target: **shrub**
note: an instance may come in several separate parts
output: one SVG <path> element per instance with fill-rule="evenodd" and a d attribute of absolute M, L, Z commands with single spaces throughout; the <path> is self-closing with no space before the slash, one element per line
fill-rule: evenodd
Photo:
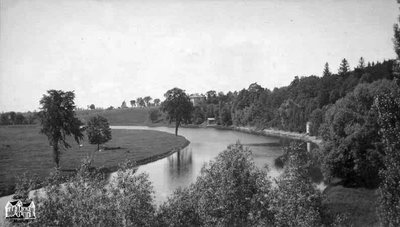
<path fill-rule="evenodd" d="M 84 161 L 76 175 L 71 180 L 64 184 L 60 184 L 61 180 L 59 172 L 54 173 L 48 180 L 47 186 L 44 189 L 44 196 L 35 195 L 37 219 L 31 224 L 39 226 L 118 226 L 124 225 L 133 226 L 148 226 L 152 225 L 154 210 L 152 195 L 153 191 L 147 175 L 143 174 L 135 175 L 131 164 L 121 166 L 111 184 L 107 186 L 108 182 L 106 177 L 97 170 L 92 168 L 90 161 Z"/>
<path fill-rule="evenodd" d="M 284 173 L 280 176 L 276 182 L 277 184 L 270 196 L 271 200 L 271 210 L 274 215 L 274 226 L 321 226 L 323 213 L 322 210 L 322 195 L 313 185 L 309 176 L 309 171 L 308 167 L 309 163 L 309 158 L 306 151 L 300 148 L 300 144 L 291 144 L 287 152 L 287 161 Z"/>
<path fill-rule="evenodd" d="M 220 226 L 235 226 L 258 225 L 270 224 L 272 217 L 268 209 L 268 198 L 266 197 L 271 189 L 271 184 L 266 175 L 266 171 L 258 169 L 255 165 L 251 157 L 251 151 L 238 144 L 230 146 L 213 161 L 202 168 L 201 173 L 196 182 L 186 189 L 181 189 L 177 191 L 161 207 L 158 217 L 161 225 L 180 226 L 185 225 Z"/>
<path fill-rule="evenodd" d="M 158 108 L 151 108 L 149 111 L 149 118 L 153 123 L 157 121 L 160 115 L 160 112 Z"/>

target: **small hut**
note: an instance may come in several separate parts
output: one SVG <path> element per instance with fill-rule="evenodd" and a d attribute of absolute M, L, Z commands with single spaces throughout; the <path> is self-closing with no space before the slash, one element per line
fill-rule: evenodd
<path fill-rule="evenodd" d="M 215 125 L 216 123 L 216 122 L 215 118 L 207 118 L 207 125 Z"/>

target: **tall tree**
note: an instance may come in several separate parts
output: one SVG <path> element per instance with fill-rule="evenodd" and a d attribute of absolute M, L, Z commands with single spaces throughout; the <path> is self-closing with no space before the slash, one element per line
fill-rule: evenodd
<path fill-rule="evenodd" d="M 323 77 L 330 76 L 333 74 L 330 72 L 328 61 L 327 63 L 326 61 L 323 72 Z"/>
<path fill-rule="evenodd" d="M 167 91 L 164 96 L 167 99 L 163 102 L 162 109 L 162 110 L 168 114 L 169 120 L 170 122 L 175 121 L 175 135 L 179 134 L 178 133 L 178 129 L 181 123 L 184 122 L 189 122 L 191 118 L 191 114 L 193 110 L 193 105 L 189 97 L 185 92 L 185 91 L 179 88 L 174 88 Z"/>
<path fill-rule="evenodd" d="M 88 107 L 92 110 L 96 109 L 95 108 L 95 105 L 93 104 L 92 104 Z"/>
<path fill-rule="evenodd" d="M 133 108 L 135 106 L 136 102 L 135 100 L 130 100 L 131 107 Z"/>
<path fill-rule="evenodd" d="M 154 98 L 154 102 L 155 106 L 159 106 L 160 103 L 160 99 L 156 98 L 155 100 Z"/>
<path fill-rule="evenodd" d="M 97 144 L 97 151 L 101 150 L 100 149 L 100 144 L 103 144 L 107 142 L 112 139 L 111 133 L 111 129 L 107 120 L 107 119 L 101 116 L 97 116 L 90 118 L 90 119 L 87 124 L 87 128 L 86 130 L 89 142 L 92 144 Z"/>
<path fill-rule="evenodd" d="M 121 105 L 121 108 L 127 108 L 127 104 L 126 104 L 125 100 L 124 100 Z"/>
<path fill-rule="evenodd" d="M 397 55 L 397 58 L 393 66 L 393 74 L 394 74 L 396 78 L 400 78 L 400 27 L 398 23 L 397 22 L 394 26 L 394 36 L 393 40 L 394 44 L 394 49 Z M 398 20 L 400 23 L 400 17 L 399 15 Z M 398 0 L 398 3 L 400 3 L 400 0 Z"/>
<path fill-rule="evenodd" d="M 66 149 L 71 147 L 66 140 L 66 136 L 73 136 L 76 142 L 79 143 L 83 138 L 82 122 L 75 116 L 75 105 L 74 101 L 75 95 L 73 91 L 49 90 L 45 96 L 44 94 L 41 100 L 40 99 L 41 110 L 39 114 L 42 127 L 40 132 L 47 136 L 50 144 L 53 148 L 53 157 L 57 167 L 59 169 L 60 155 L 60 147 Z"/>
<path fill-rule="evenodd" d="M 140 98 L 137 98 L 136 102 L 139 107 L 144 107 L 145 105 L 145 103 L 142 97 L 138 97 Z"/>
<path fill-rule="evenodd" d="M 149 96 L 147 96 L 143 98 L 144 101 L 146 105 L 146 107 L 149 107 L 150 105 L 150 101 L 153 99 Z"/>
<path fill-rule="evenodd" d="M 350 67 L 348 61 L 344 58 L 341 62 L 340 66 L 338 70 L 338 74 L 340 75 L 344 75 L 349 72 Z"/>
<path fill-rule="evenodd" d="M 365 61 L 363 57 L 360 57 L 358 66 L 356 67 L 359 69 L 364 70 L 365 68 Z"/>

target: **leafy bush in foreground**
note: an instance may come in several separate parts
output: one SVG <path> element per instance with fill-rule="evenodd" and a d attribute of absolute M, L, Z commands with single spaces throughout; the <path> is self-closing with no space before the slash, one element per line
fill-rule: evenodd
<path fill-rule="evenodd" d="M 331 224 L 333 219 L 325 211 L 322 204 L 322 194 L 313 185 L 308 175 L 308 164 L 307 152 L 303 150 L 296 144 L 292 144 L 288 150 L 288 158 L 285 172 L 276 181 L 276 185 L 273 186 L 265 171 L 256 167 L 251 157 L 251 152 L 239 144 L 229 146 L 227 150 L 223 152 L 212 162 L 203 168 L 197 181 L 188 188 L 177 190 L 161 207 L 157 216 L 160 225 L 165 226 L 294 226 L 320 226 L 324 224 Z"/>
<path fill-rule="evenodd" d="M 131 169 L 132 165 L 128 163 L 120 168 L 110 185 L 105 176 L 96 170 L 91 170 L 90 162 L 84 162 L 75 177 L 65 184 L 60 184 L 59 177 L 59 173 L 55 173 L 49 181 L 48 185 L 44 189 L 44 196 L 36 196 L 35 200 L 37 208 L 37 219 L 34 224 L 38 226 L 103 226 L 151 226 L 153 220 L 155 209 L 153 205 L 153 193 L 151 184 L 145 174 L 134 175 L 134 171 Z"/>
<path fill-rule="evenodd" d="M 271 189 L 271 184 L 266 175 L 266 171 L 260 170 L 256 167 L 251 157 L 251 152 L 239 144 L 230 146 L 217 157 L 215 161 L 210 162 L 208 166 L 204 166 L 196 182 L 186 189 L 180 189 L 162 205 L 158 214 L 159 225 L 176 226 L 192 225 L 211 226 L 233 226 L 266 225 L 271 224 L 272 215 L 268 209 L 269 205 L 268 196 Z"/>
<path fill-rule="evenodd" d="M 288 158 L 286 168 L 283 174 L 276 181 L 277 186 L 274 189 L 271 196 L 271 209 L 274 214 L 274 226 L 321 226 L 323 213 L 322 206 L 322 194 L 314 187 L 308 174 L 308 164 L 307 152 L 300 148 L 299 144 L 292 144 L 287 150 Z"/>

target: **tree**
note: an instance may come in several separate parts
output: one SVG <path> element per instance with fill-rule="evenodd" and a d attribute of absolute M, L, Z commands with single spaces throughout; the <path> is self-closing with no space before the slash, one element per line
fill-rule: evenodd
<path fill-rule="evenodd" d="M 324 77 L 333 75 L 332 74 L 330 71 L 328 62 L 326 62 L 324 67 L 323 76 Z"/>
<path fill-rule="evenodd" d="M 154 102 L 155 106 L 159 106 L 160 104 L 160 99 L 156 98 L 155 100 L 154 98 Z"/>
<path fill-rule="evenodd" d="M 259 169 L 255 164 L 250 150 L 244 147 L 240 144 L 229 145 L 227 149 L 219 154 L 216 159 L 203 167 L 199 176 L 194 184 L 187 188 L 178 190 L 160 207 L 160 211 L 158 217 L 160 226 L 271 226 L 273 216 L 270 211 L 269 207 L 270 201 L 269 195 L 271 190 L 271 183 L 268 179 L 266 169 Z"/>
<path fill-rule="evenodd" d="M 160 113 L 158 108 L 150 108 L 149 113 L 149 118 L 153 123 L 157 121 L 159 116 L 160 116 Z"/>
<path fill-rule="evenodd" d="M 41 110 L 39 114 L 42 128 L 40 132 L 47 136 L 50 144 L 53 148 L 53 157 L 57 167 L 59 169 L 60 153 L 60 147 L 66 149 L 71 147 L 66 140 L 66 136 L 73 136 L 76 142 L 79 143 L 83 138 L 83 134 L 82 123 L 79 119 L 75 117 L 75 105 L 74 101 L 75 95 L 73 91 L 49 90 L 47 95 L 43 95 L 42 99 L 40 100 Z"/>
<path fill-rule="evenodd" d="M 178 129 L 183 120 L 183 122 L 189 122 L 191 118 L 191 114 L 193 110 L 193 105 L 189 97 L 185 92 L 184 90 L 178 88 L 174 88 L 167 91 L 164 96 L 165 96 L 166 100 L 163 102 L 162 111 L 167 113 L 169 118 L 170 123 L 175 120 L 175 135 L 179 134 L 178 133 Z"/>
<path fill-rule="evenodd" d="M 392 70 L 393 72 L 394 77 L 400 79 L 400 27 L 399 23 L 395 23 L 393 27 L 394 31 L 394 35 L 393 39 L 394 45 L 394 49 L 396 53 L 397 57 L 393 64 Z M 400 16 L 398 16 L 398 22 L 400 22 Z M 400 0 L 398 0 L 397 1 L 400 5 Z"/>
<path fill-rule="evenodd" d="M 22 113 L 17 113 L 15 117 L 15 124 L 22 124 L 26 123 L 25 117 L 24 117 Z"/>
<path fill-rule="evenodd" d="M 133 108 L 135 106 L 136 102 L 135 100 L 130 100 L 131 107 Z"/>
<path fill-rule="evenodd" d="M 138 99 L 137 97 L 136 104 L 140 107 L 144 107 L 145 105 L 144 99 L 140 97 Z"/>
<path fill-rule="evenodd" d="M 344 75 L 349 72 L 350 67 L 347 60 L 344 58 L 342 61 L 338 70 L 338 74 L 343 76 Z"/>
<path fill-rule="evenodd" d="M 111 133 L 111 129 L 108 122 L 106 118 L 103 117 L 98 115 L 89 119 L 87 126 L 86 131 L 90 144 L 97 144 L 97 150 L 100 151 L 100 144 L 104 144 L 105 143 L 112 139 Z"/>
<path fill-rule="evenodd" d="M 16 113 L 12 111 L 13 112 L 9 112 L 9 119 L 12 125 L 13 124 L 14 126 L 16 118 Z"/>
<path fill-rule="evenodd" d="M 394 32 L 394 36 L 393 40 L 394 44 L 394 49 L 397 55 L 397 59 L 400 59 L 400 27 L 398 23 L 397 23 L 393 25 Z M 399 15 L 398 20 L 400 23 L 400 17 Z M 397 2 L 400 3 L 400 1 Z"/>
<path fill-rule="evenodd" d="M 126 104 L 125 100 L 124 100 L 121 105 L 121 108 L 127 108 L 127 104 Z"/>
<path fill-rule="evenodd" d="M 325 142 L 321 150 L 323 159 L 322 166 L 326 179 L 330 179 L 336 177 L 343 179 L 345 184 L 349 186 L 361 186 L 373 188 L 378 186 L 380 181 L 379 172 L 383 167 L 383 156 L 384 154 L 381 143 L 381 139 L 378 133 L 379 129 L 376 112 L 372 107 L 375 96 L 387 90 L 391 90 L 395 89 L 390 81 L 382 80 L 368 84 L 364 83 L 357 85 L 353 92 L 349 93 L 343 98 L 339 100 L 326 111 L 324 119 L 324 123 L 321 127 L 321 135 Z"/>
<path fill-rule="evenodd" d="M 146 107 L 148 107 L 150 106 L 150 101 L 153 99 L 149 96 L 147 96 L 143 98 L 144 103 L 145 101 Z"/>
<path fill-rule="evenodd" d="M 270 196 L 271 210 L 274 215 L 274 226 L 302 226 L 306 227 L 311 226 L 325 226 L 322 219 L 324 215 L 322 211 L 322 200 L 323 198 L 321 192 L 314 187 L 311 181 L 307 167 L 309 164 L 311 157 L 310 153 L 300 147 L 299 143 L 293 143 L 284 150 L 288 157 L 284 172 L 276 181 L 276 186 Z"/>
<path fill-rule="evenodd" d="M 365 69 L 365 61 L 363 57 L 361 57 L 359 61 L 359 66 L 358 64 L 357 68 L 363 70 Z"/>
<path fill-rule="evenodd" d="M 379 195 L 378 199 L 379 203 L 378 212 L 381 222 L 383 226 L 400 226 L 400 148 L 400 87 L 396 84 L 396 89 L 378 95 L 375 101 L 374 105 L 378 113 L 378 121 L 380 128 L 379 132 L 382 137 L 385 152 L 384 165 L 385 168 L 381 171 L 382 182 L 379 188 Z M 392 83 L 396 83 L 396 79 L 395 81 Z"/>
<path fill-rule="evenodd" d="M 88 107 L 92 110 L 96 109 L 95 108 L 95 105 L 93 104 L 92 104 Z"/>

